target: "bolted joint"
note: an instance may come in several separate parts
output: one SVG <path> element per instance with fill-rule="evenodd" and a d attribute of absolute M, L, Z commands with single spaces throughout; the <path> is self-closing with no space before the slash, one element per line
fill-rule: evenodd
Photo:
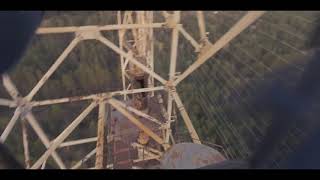
<path fill-rule="evenodd" d="M 24 104 L 18 107 L 22 108 L 21 109 L 21 114 L 20 115 L 21 119 L 25 119 L 25 117 L 32 109 L 32 107 L 30 103 L 25 103 L 27 104 Z"/>
<path fill-rule="evenodd" d="M 168 80 L 166 84 L 165 85 L 165 89 L 169 92 L 174 93 L 172 92 L 176 92 L 176 88 L 174 84 L 174 81 L 172 80 Z"/>
<path fill-rule="evenodd" d="M 210 44 L 208 37 L 209 33 L 210 32 L 206 32 L 205 37 L 201 38 L 200 41 L 200 47 L 205 46 L 209 44 Z"/>
<path fill-rule="evenodd" d="M 98 96 L 94 97 L 94 101 L 98 102 L 96 103 L 106 102 L 112 98 L 114 96 L 110 93 L 106 93 L 108 94 L 98 94 L 96 95 Z"/>
<path fill-rule="evenodd" d="M 176 28 L 178 24 L 178 23 L 176 19 L 173 14 L 171 14 L 166 17 L 166 21 L 165 26 L 168 28 Z"/>
<path fill-rule="evenodd" d="M 200 43 L 200 47 L 198 53 L 198 57 L 199 57 L 206 53 L 212 46 L 212 44 L 207 40 L 209 39 L 206 38 L 202 39 Z"/>
<path fill-rule="evenodd" d="M 18 96 L 16 100 L 16 102 L 17 106 L 21 106 L 19 107 L 23 106 L 29 102 L 24 98 L 20 96 Z"/>
<path fill-rule="evenodd" d="M 100 31 L 97 26 L 82 26 L 84 27 L 79 27 L 75 34 L 76 34 L 76 37 L 80 40 L 86 40 L 97 39 L 102 36 L 100 32 Z"/>
<path fill-rule="evenodd" d="M 202 53 L 208 50 L 212 45 L 209 40 L 208 38 L 209 32 L 206 32 L 205 36 L 201 38 L 199 42 L 199 46 L 196 51 L 196 52 L 201 53 Z"/>
<path fill-rule="evenodd" d="M 167 130 L 169 126 L 169 123 L 171 123 L 167 121 L 163 123 L 159 126 L 159 130 Z"/>

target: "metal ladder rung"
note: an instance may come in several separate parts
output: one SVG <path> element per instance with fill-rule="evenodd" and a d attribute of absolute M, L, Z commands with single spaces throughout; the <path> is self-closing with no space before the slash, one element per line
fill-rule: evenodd
<path fill-rule="evenodd" d="M 129 164 L 129 162 L 131 166 L 131 160 L 129 159 L 127 160 L 119 161 L 118 160 L 117 165 Z"/>
<path fill-rule="evenodd" d="M 118 151 L 114 152 L 114 154 L 119 154 L 123 152 L 130 151 L 130 148 L 124 148 Z"/>

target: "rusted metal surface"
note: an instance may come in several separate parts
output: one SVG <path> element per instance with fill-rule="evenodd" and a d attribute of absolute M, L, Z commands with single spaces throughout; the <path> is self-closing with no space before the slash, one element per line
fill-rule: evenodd
<path fill-rule="evenodd" d="M 137 148 L 133 149 L 132 143 L 137 143 L 143 146 L 158 149 L 157 144 L 164 145 L 159 128 L 161 124 L 154 115 L 151 110 L 160 105 L 158 104 L 151 106 L 149 102 L 151 97 L 153 96 L 152 93 L 144 92 L 134 94 L 130 97 L 126 98 L 123 103 L 119 102 L 120 105 L 126 109 L 136 113 L 131 115 L 119 107 L 113 105 L 116 110 L 112 111 L 112 124 L 111 131 L 115 137 L 120 137 L 115 139 L 114 138 L 113 155 L 113 168 L 118 169 L 129 168 L 133 168 L 133 159 L 140 159 L 138 167 L 142 167 L 145 166 L 144 151 L 138 150 Z M 142 88 L 153 87 L 153 78 L 144 70 L 138 65 L 140 64 L 153 70 L 153 52 L 152 48 L 153 44 L 152 29 L 143 29 L 132 29 L 127 31 L 123 31 L 121 37 L 121 48 L 125 48 L 128 52 L 139 64 L 127 61 L 127 63 L 124 62 L 122 69 L 127 74 L 127 78 L 131 85 L 131 89 L 138 89 Z M 128 12 L 124 14 L 123 24 L 130 24 L 136 21 L 140 24 L 152 23 L 153 19 L 153 12 L 143 11 L 138 11 L 133 14 Z M 123 133 L 128 130 L 132 130 L 132 133 L 125 135 Z M 118 21 L 121 21 L 121 11 L 118 14 Z M 154 119 L 158 121 L 150 122 L 150 119 Z M 156 115 L 160 112 L 157 108 Z M 120 57 L 123 59 L 124 55 Z M 153 122 L 159 122 L 156 124 Z"/>
<path fill-rule="evenodd" d="M 222 162 L 226 160 L 226 159 L 221 153 L 214 149 L 210 147 L 204 145 L 191 143 L 182 143 L 174 145 L 173 145 L 164 155 L 161 161 L 161 169 L 194 169 L 206 166 L 207 165 Z"/>
<path fill-rule="evenodd" d="M 162 151 L 161 146 L 156 142 L 148 136 L 142 133 L 142 131 L 137 127 L 123 115 L 119 112 L 114 109 L 111 112 L 110 133 L 112 133 L 108 135 L 114 137 L 112 142 L 113 146 L 112 154 L 113 162 L 113 169 L 128 169 L 133 166 L 137 166 L 146 168 L 150 166 L 158 165 L 159 161 L 146 155 L 141 158 L 138 154 L 137 148 L 133 148 L 132 144 L 140 144 L 141 146 L 145 146 L 146 150 L 152 149 L 159 152 Z M 149 99 L 147 107 L 149 107 L 143 111 L 152 117 L 156 117 L 160 122 L 165 122 L 165 118 L 161 114 L 159 105 L 156 100 L 156 97 L 154 97 Z M 160 136 L 161 134 L 160 126 L 143 117 L 136 116 L 143 124 L 149 128 L 156 134 Z M 129 106 L 134 107 L 134 100 L 130 100 L 121 102 Z M 137 159 L 141 159 L 138 162 Z"/>
<path fill-rule="evenodd" d="M 91 138 L 87 138 L 69 142 L 63 142 L 89 112 L 82 114 L 59 135 L 51 142 L 33 115 L 30 109 L 39 106 L 85 101 L 91 102 L 100 101 L 108 103 L 112 102 L 122 114 L 118 115 L 116 110 L 113 114 L 113 133 L 103 138 L 106 144 L 98 143 L 97 148 L 98 156 L 102 158 L 99 148 L 103 146 L 110 150 L 108 142 L 124 139 L 126 147 L 120 147 L 119 151 L 128 155 L 118 155 L 125 160 L 121 161 L 122 167 L 140 167 L 145 168 L 159 164 L 158 160 L 160 155 L 154 155 L 156 151 L 166 151 L 170 145 L 181 140 L 172 138 L 176 127 L 169 125 L 177 119 L 175 108 L 179 110 L 193 142 L 201 143 L 193 124 L 176 90 L 176 86 L 223 48 L 248 27 L 264 14 L 264 12 L 250 11 L 233 26 L 215 44 L 210 44 L 207 38 L 204 16 L 202 12 L 198 12 L 198 21 L 201 39 L 197 41 L 185 30 L 180 22 L 180 12 L 176 11 L 173 13 L 163 12 L 166 21 L 162 23 L 154 23 L 153 12 L 149 11 L 118 11 L 118 24 L 101 26 L 92 25 L 88 26 L 40 28 L 37 32 L 38 34 L 61 33 L 72 33 L 76 36 L 48 70 L 37 83 L 35 87 L 25 96 L 20 95 L 7 74 L 3 75 L 3 85 L 13 100 L 0 98 L 0 106 L 16 107 L 19 112 L 15 114 L 11 121 L 6 127 L 0 140 L 6 139 L 18 118 L 26 117 L 27 121 L 48 150 L 41 156 L 32 167 L 38 168 L 46 163 L 47 159 L 51 154 L 61 170 L 66 168 L 61 159 L 55 151 L 55 148 L 97 141 Z M 32 99 L 52 75 L 79 43 L 83 43 L 83 40 L 98 41 L 104 44 L 120 56 L 123 90 L 73 97 L 68 97 L 38 101 Z M 201 145 L 188 144 L 189 149 L 173 152 L 166 162 L 169 168 L 193 168 L 207 163 L 218 162 L 224 159 L 222 155 L 212 149 L 200 150 Z M 170 56 L 169 80 L 165 79 L 154 71 L 154 37 L 153 28 L 170 28 L 172 33 Z M 195 49 L 198 54 L 197 60 L 182 73 L 176 72 L 177 51 L 179 42 L 179 34 L 186 38 Z M 131 142 L 139 143 L 143 148 L 156 150 L 153 154 L 141 157 L 131 150 Z M 117 30 L 119 34 L 119 47 L 99 32 L 109 30 Z M 123 96 L 125 101 L 130 108 L 117 105 L 113 100 L 116 96 Z M 164 98 L 159 97 L 159 102 L 149 97 L 154 97 L 154 91 L 166 91 Z M 162 85 L 154 88 L 154 79 L 158 80 Z M 98 133 L 98 137 L 104 137 L 103 133 Z M 108 159 L 107 167 L 113 163 Z M 85 159 L 95 153 L 93 150 Z M 167 104 L 166 109 L 162 104 Z M 117 163 L 113 166 L 117 169 Z"/>
<path fill-rule="evenodd" d="M 130 29 L 147 28 L 145 29 L 154 28 L 163 28 L 165 24 L 166 23 L 150 23 L 148 24 L 116 24 L 101 26 L 83 26 L 77 27 L 77 26 L 57 27 L 43 27 L 38 29 L 36 33 L 39 34 L 45 34 L 64 33 L 75 33 L 82 30 L 91 31 L 104 31 L 119 30 Z"/>
<path fill-rule="evenodd" d="M 164 88 L 163 86 L 159 86 L 157 87 L 147 88 L 143 88 L 119 91 L 107 92 L 95 94 L 87 95 L 89 96 L 79 96 L 63 98 L 46 100 L 36 101 L 31 101 L 30 104 L 32 107 L 39 106 L 49 105 L 63 103 L 69 103 L 79 101 L 89 100 L 93 100 L 99 98 L 106 98 L 116 96 L 132 94 L 140 93 L 144 92 L 148 92 L 164 90 Z"/>
<path fill-rule="evenodd" d="M 106 150 L 106 146 L 105 145 L 107 140 L 107 136 L 105 131 L 106 125 L 105 127 L 106 115 L 106 106 L 104 102 L 100 102 L 99 105 L 99 110 L 98 123 L 97 134 L 96 153 L 96 160 L 95 165 L 96 169 L 103 169 L 107 164 L 107 162 L 104 156 Z"/>

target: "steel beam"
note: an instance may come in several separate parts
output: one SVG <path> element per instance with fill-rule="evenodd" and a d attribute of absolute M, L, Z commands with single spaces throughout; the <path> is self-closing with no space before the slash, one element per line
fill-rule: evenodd
<path fill-rule="evenodd" d="M 157 155 L 153 155 L 155 156 L 149 156 L 151 157 L 141 159 L 137 159 L 133 160 L 134 163 L 138 163 L 138 162 L 151 160 L 155 159 L 159 160 L 161 157 Z"/>
<path fill-rule="evenodd" d="M 37 121 L 31 112 L 26 115 L 26 119 L 30 125 L 36 133 L 39 138 L 43 144 L 44 144 L 46 148 L 49 148 L 50 144 L 49 138 L 47 136 L 44 132 L 40 125 L 39 125 Z M 54 160 L 61 169 L 66 169 L 66 167 L 58 154 L 54 151 L 52 152 L 52 156 Z"/>
<path fill-rule="evenodd" d="M 79 96 L 63 98 L 47 100 L 35 101 L 31 101 L 30 104 L 32 107 L 48 105 L 64 103 L 80 101 L 89 100 L 93 100 L 97 98 L 103 98 L 115 96 L 133 94 L 145 92 L 157 91 L 166 89 L 163 87 L 165 86 L 156 86 L 158 87 L 146 88 L 135 89 L 129 90 L 125 90 L 109 92 L 102 93 L 89 95 L 87 96 Z"/>
<path fill-rule="evenodd" d="M 97 126 L 98 126 L 97 130 L 97 134 L 96 153 L 96 158 L 95 165 L 96 169 L 103 169 L 105 165 L 103 163 L 107 161 L 104 158 L 104 152 L 106 151 L 105 142 L 107 138 L 106 137 L 106 131 L 105 133 L 106 126 L 105 128 L 106 122 L 106 107 L 105 102 L 101 101 L 99 103 L 99 110 L 98 121 Z"/>
<path fill-rule="evenodd" d="M 202 144 L 201 143 L 200 139 L 196 131 L 188 114 L 184 107 L 184 106 L 177 92 L 173 92 L 172 94 L 175 101 L 177 105 L 177 107 L 185 123 L 191 137 L 193 142 L 198 144 Z"/>
<path fill-rule="evenodd" d="M 121 106 L 127 110 L 139 116 L 151 121 L 152 122 L 153 122 L 159 125 L 163 125 L 162 124 L 160 121 L 153 117 L 140 111 L 139 110 L 134 108 L 130 106 L 125 104 L 122 102 L 115 99 L 112 99 L 115 101 Z"/>
<path fill-rule="evenodd" d="M 2 81 L 4 86 L 6 90 L 13 99 L 16 100 L 18 98 L 19 94 L 19 93 L 13 82 L 11 80 L 8 74 L 3 74 L 2 77 L 3 81 Z"/>
<path fill-rule="evenodd" d="M 111 105 L 117 110 L 125 116 L 129 120 L 135 125 L 158 143 L 163 146 L 165 147 L 163 148 L 168 148 L 168 145 L 164 143 L 163 139 L 162 139 L 156 134 L 132 115 L 120 105 L 115 101 L 113 99 L 109 99 L 108 102 Z"/>
<path fill-rule="evenodd" d="M 0 98 L 0 106 L 6 106 L 11 108 L 16 107 L 17 107 L 17 103 L 14 101 L 7 99 Z"/>
<path fill-rule="evenodd" d="M 172 30 L 171 52 L 170 57 L 170 62 L 169 77 L 169 81 L 172 82 L 175 80 L 176 67 L 177 57 L 178 48 L 179 32 L 179 31 L 176 25 Z M 171 118 L 173 101 L 172 96 L 170 91 L 168 91 L 167 113 L 168 117 L 167 118 L 167 124 L 165 136 L 165 142 L 168 143 L 169 143 L 169 137 L 171 125 Z M 180 13 L 179 11 L 175 11 L 174 13 L 174 17 L 177 24 L 178 23 L 180 19 Z"/>
<path fill-rule="evenodd" d="M 133 64 L 140 68 L 142 70 L 147 73 L 151 76 L 153 77 L 163 84 L 166 84 L 167 82 L 167 81 L 153 71 L 151 70 L 147 67 L 141 63 L 136 59 L 132 56 L 131 56 L 127 53 L 123 51 L 113 43 L 104 37 L 102 36 L 100 36 L 97 40 L 101 41 L 104 44 L 113 50 L 120 55 L 121 55 L 127 59 Z"/>
<path fill-rule="evenodd" d="M 94 149 L 87 154 L 84 158 L 79 161 L 73 166 L 72 167 L 71 169 L 77 169 L 83 165 L 83 163 L 84 163 L 95 154 L 96 154 L 96 150 L 97 151 L 95 147 Z"/>
<path fill-rule="evenodd" d="M 4 143 L 7 138 L 9 134 L 12 130 L 14 126 L 19 118 L 21 111 L 19 106 L 14 112 L 14 114 L 7 125 L 5 129 L 1 135 L 0 138 L 0 142 L 3 143 Z"/>
<path fill-rule="evenodd" d="M 203 64 L 204 63 L 232 40 L 239 35 L 239 34 L 253 23 L 265 13 L 264 11 L 252 11 L 250 12 L 249 12 L 243 17 L 226 33 L 214 44 L 205 52 L 190 66 L 175 80 L 174 85 L 176 85 L 184 79 Z"/>
<path fill-rule="evenodd" d="M 95 142 L 97 141 L 97 137 L 93 137 L 91 138 L 80 139 L 78 140 L 68 141 L 60 144 L 59 147 L 60 148 L 64 147 L 77 145 L 82 144 Z"/>
<path fill-rule="evenodd" d="M 154 30 L 155 29 L 151 28 L 149 30 L 149 35 L 150 47 L 151 45 L 150 50 L 148 55 L 149 59 L 149 65 L 151 70 L 154 71 Z M 154 87 L 154 78 L 151 76 L 149 76 L 148 81 L 148 87 Z M 146 17 L 150 18 L 151 19 L 147 19 L 152 22 L 153 22 L 153 18 L 154 18 L 153 12 L 148 12 L 151 14 Z M 151 92 L 151 97 L 155 96 L 154 95 L 154 91 Z"/>
<path fill-rule="evenodd" d="M 196 52 L 198 52 L 200 50 L 200 46 L 198 42 L 181 26 L 178 26 L 179 32 L 184 36 L 186 40 L 188 40 L 193 47 L 194 47 Z"/>
<path fill-rule="evenodd" d="M 196 12 L 197 14 L 198 23 L 199 27 L 200 35 L 200 40 L 203 40 L 207 38 L 206 32 L 205 21 L 203 11 L 198 11 Z"/>
<path fill-rule="evenodd" d="M 74 33 L 80 30 L 104 31 L 119 30 L 132 29 L 151 28 L 160 28 L 164 27 L 165 23 L 153 23 L 149 24 L 118 24 L 99 26 L 79 26 L 59 27 L 43 27 L 38 29 L 36 33 L 39 34 L 44 34 L 63 33 Z"/>
<path fill-rule="evenodd" d="M 150 147 L 146 147 L 140 144 L 136 143 L 134 143 L 130 144 L 134 147 L 139 148 L 144 148 L 146 150 L 161 156 L 163 153 L 164 152 L 159 151 L 156 149 Z"/>
<path fill-rule="evenodd" d="M 72 132 L 83 120 L 92 110 L 92 109 L 96 107 L 97 103 L 97 102 L 94 101 L 68 126 L 59 136 L 54 139 L 54 140 L 50 145 L 50 146 L 47 150 L 36 162 L 31 168 L 32 169 L 36 169 L 40 167 L 41 165 L 54 150 L 69 136 Z"/>
<path fill-rule="evenodd" d="M 26 98 L 29 102 L 33 97 L 43 85 L 50 77 L 55 71 L 59 66 L 66 58 L 69 54 L 76 46 L 80 40 L 78 38 L 74 38 L 67 47 L 54 63 L 49 69 L 43 76 L 35 86 L 26 97 Z"/>
<path fill-rule="evenodd" d="M 47 149 L 49 145 L 49 140 L 40 126 L 37 122 L 35 118 L 32 113 L 33 112 L 27 112 L 26 117 L 26 118 L 28 122 L 36 133 Z M 19 95 L 20 94 L 14 84 L 11 80 L 9 76 L 6 74 L 5 74 L 1 77 L 3 77 L 3 83 L 6 89 L 10 95 L 14 100 L 18 101 Z M 52 156 L 54 160 L 61 169 L 65 169 L 65 166 L 61 159 L 56 152 L 53 152 Z"/>
<path fill-rule="evenodd" d="M 41 169 L 43 170 L 45 168 L 47 160 L 45 160 L 42 164 Z"/>
<path fill-rule="evenodd" d="M 121 72 L 122 82 L 123 90 L 126 90 L 126 76 L 125 78 L 126 71 L 125 73 L 126 66 L 124 64 L 124 58 L 121 54 L 120 56 L 120 64 Z M 121 30 L 118 31 L 119 43 L 119 47 L 122 51 L 123 49 L 123 37 L 125 33 L 125 31 Z M 117 11 L 117 21 L 119 25 L 122 24 L 121 19 L 121 11 Z M 125 101 L 127 97 L 127 96 L 125 94 L 123 97 Z"/>
<path fill-rule="evenodd" d="M 30 160 L 29 145 L 28 141 L 27 124 L 25 119 L 21 121 L 22 133 L 23 145 L 24 153 L 24 157 L 25 165 L 26 169 L 29 169 L 30 167 Z"/>

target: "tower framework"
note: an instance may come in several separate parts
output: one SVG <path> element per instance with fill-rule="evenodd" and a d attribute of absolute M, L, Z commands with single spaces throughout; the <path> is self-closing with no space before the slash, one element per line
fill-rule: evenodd
<path fill-rule="evenodd" d="M 172 122 L 176 121 L 175 108 L 180 114 L 189 133 L 193 143 L 202 144 L 180 97 L 176 90 L 178 84 L 186 78 L 242 32 L 265 13 L 261 11 L 251 11 L 246 14 L 219 39 L 215 42 L 210 42 L 207 36 L 204 17 L 201 11 L 196 12 L 198 22 L 200 39 L 196 40 L 186 31 L 180 21 L 180 11 L 169 12 L 163 11 L 164 22 L 154 22 L 153 11 L 118 11 L 117 16 L 117 24 L 100 26 L 56 27 L 42 27 L 37 30 L 37 35 L 42 36 L 53 34 L 72 33 L 74 37 L 67 47 L 29 93 L 25 96 L 21 95 L 7 74 L 2 75 L 3 85 L 13 99 L 0 99 L 0 105 L 16 108 L 11 119 L 2 133 L 0 139 L 4 143 L 18 120 L 22 120 L 23 145 L 26 168 L 35 169 L 45 168 L 47 159 L 51 156 L 60 169 L 77 169 L 91 157 L 96 156 L 95 169 L 116 168 L 116 162 L 121 169 L 120 164 L 126 164 L 125 168 L 142 168 L 136 163 L 148 161 L 159 161 L 164 153 L 175 143 L 172 133 Z M 33 100 L 34 96 L 63 62 L 72 50 L 81 42 L 95 40 L 100 42 L 120 56 L 122 89 L 117 91 L 105 92 L 83 96 L 43 100 Z M 64 103 L 72 103 L 77 101 L 87 101 L 91 103 L 54 139 L 49 139 L 45 132 L 32 112 L 32 108 Z M 154 29 L 165 29 L 171 30 L 170 66 L 168 80 L 162 77 L 154 71 L 154 50 L 153 45 Z M 108 128 L 117 129 L 117 125 L 107 127 L 117 116 L 130 123 L 138 132 L 136 139 L 130 140 L 124 148 L 112 151 L 114 158 L 116 153 L 131 153 L 131 149 L 135 150 L 136 155 L 132 157 L 126 157 L 125 160 L 117 161 L 108 164 L 106 151 L 111 151 L 108 145 L 113 142 L 115 147 L 117 139 L 123 142 L 126 136 L 122 136 L 128 128 L 114 133 L 107 131 Z M 66 167 L 62 159 L 56 151 L 59 148 L 96 141 L 96 147 L 77 163 L 71 167 Z M 86 138 L 73 141 L 65 141 L 67 138 L 94 108 L 99 108 L 97 135 L 96 137 Z M 187 39 L 198 54 L 197 59 L 185 70 L 179 75 L 176 71 L 178 44 L 181 37 Z M 35 162 L 30 162 L 28 137 L 25 127 L 26 122 L 30 125 L 46 148 L 45 153 L 41 154 Z M 157 118 L 150 114 L 148 110 L 152 98 L 159 102 L 157 106 L 161 118 Z M 118 45 L 102 35 L 102 31 L 118 31 L 119 40 Z M 158 92 L 168 94 L 166 102 Z M 114 115 L 116 111 L 120 116 Z"/>

